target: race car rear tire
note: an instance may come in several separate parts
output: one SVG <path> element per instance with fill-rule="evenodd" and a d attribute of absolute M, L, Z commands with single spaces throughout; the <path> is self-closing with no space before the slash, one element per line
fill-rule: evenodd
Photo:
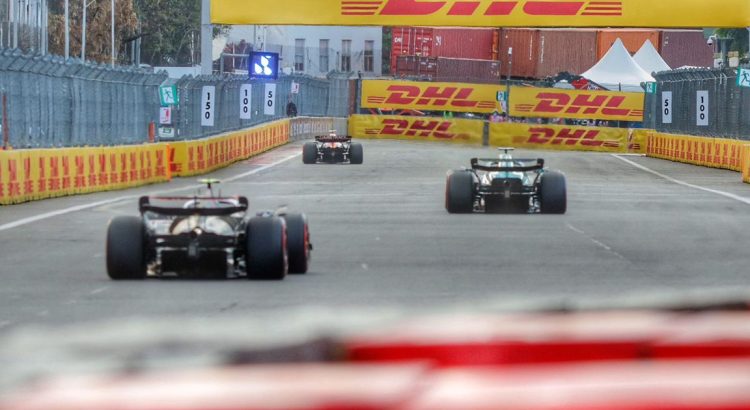
<path fill-rule="evenodd" d="M 310 239 L 309 228 L 305 214 L 288 214 L 283 216 L 286 222 L 287 230 L 287 249 L 289 261 L 289 274 L 303 274 L 307 272 L 310 258 Z"/>
<path fill-rule="evenodd" d="M 456 171 L 449 175 L 446 182 L 445 203 L 446 210 L 450 213 L 469 213 L 473 212 L 474 202 L 474 179 L 472 173 L 468 171 Z"/>
<path fill-rule="evenodd" d="M 108 225 L 106 243 L 106 257 L 107 273 L 112 280 L 140 280 L 146 277 L 145 249 L 144 248 L 145 242 L 144 227 L 141 218 L 133 216 L 119 216 L 112 219 Z"/>
<path fill-rule="evenodd" d="M 540 183 L 540 200 L 541 212 L 545 214 L 563 214 L 566 212 L 567 204 L 566 181 L 565 177 L 562 173 L 554 171 L 547 171 L 542 175 Z"/>
<path fill-rule="evenodd" d="M 317 145 L 313 142 L 308 142 L 303 145 L 303 150 L 302 159 L 304 164 L 312 164 L 316 163 L 318 153 L 317 152 Z"/>
<path fill-rule="evenodd" d="M 246 267 L 248 279 L 271 280 L 283 280 L 288 272 L 287 234 L 285 221 L 279 217 L 273 216 L 271 217 L 255 217 L 249 221 L 246 230 Z"/>
<path fill-rule="evenodd" d="M 350 148 L 349 155 L 351 164 L 363 164 L 363 146 L 358 143 L 351 143 Z"/>

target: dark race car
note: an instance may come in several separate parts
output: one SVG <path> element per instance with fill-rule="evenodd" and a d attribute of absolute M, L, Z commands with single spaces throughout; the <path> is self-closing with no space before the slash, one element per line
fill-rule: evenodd
<path fill-rule="evenodd" d="M 289 273 L 307 273 L 312 248 L 307 220 L 304 214 L 288 213 L 284 210 L 262 212 L 252 217 L 248 215 L 248 200 L 244 197 L 225 197 L 213 194 L 212 184 L 219 182 L 206 179 L 209 195 L 186 197 L 141 197 L 139 201 L 140 216 L 117 216 L 109 222 L 106 241 L 106 255 L 108 276 L 114 280 L 135 280 L 150 277 L 179 277 L 221 279 L 245 276 L 249 279 L 281 280 Z"/>
<path fill-rule="evenodd" d="M 363 148 L 361 144 L 351 142 L 352 138 L 348 136 L 339 136 L 333 131 L 325 136 L 316 136 L 314 142 L 308 142 L 304 144 L 302 158 L 304 164 L 327 163 L 340 163 L 363 164 Z"/>
<path fill-rule="evenodd" d="M 511 154 L 512 148 L 499 148 L 503 152 L 498 159 L 479 159 L 475 158 L 471 160 L 471 169 L 456 170 L 450 173 L 447 179 L 445 198 L 445 207 L 449 213 L 470 213 L 476 211 L 508 213 L 513 212 L 564 214 L 567 206 L 566 185 L 565 177 L 561 172 L 544 169 L 544 159 L 514 159 Z"/>

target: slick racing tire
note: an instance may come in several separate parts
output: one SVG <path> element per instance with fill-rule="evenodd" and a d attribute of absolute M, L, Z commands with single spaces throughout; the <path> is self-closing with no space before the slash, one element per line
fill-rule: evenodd
<path fill-rule="evenodd" d="M 315 164 L 317 160 L 317 145 L 313 142 L 308 142 L 303 145 L 303 150 L 302 159 L 304 164 Z"/>
<path fill-rule="evenodd" d="M 246 230 L 246 267 L 248 279 L 269 280 L 283 280 L 288 272 L 287 235 L 285 221 L 279 217 L 254 217 L 248 223 Z"/>
<path fill-rule="evenodd" d="M 111 220 L 107 229 L 106 248 L 106 262 L 108 275 L 113 280 L 140 280 L 146 278 L 144 227 L 141 218 L 132 216 L 118 216 Z"/>
<path fill-rule="evenodd" d="M 450 213 L 469 213 L 473 212 L 474 202 L 474 181 L 472 173 L 468 171 L 456 171 L 449 175 L 446 182 L 445 203 L 446 210 Z"/>
<path fill-rule="evenodd" d="M 289 261 L 289 274 L 303 274 L 307 272 L 310 259 L 311 249 L 309 228 L 305 214 L 288 214 L 282 217 L 286 220 L 287 234 L 287 249 Z"/>
<path fill-rule="evenodd" d="M 363 146 L 358 143 L 351 143 L 350 148 L 349 157 L 350 155 L 350 164 L 363 164 Z"/>
<path fill-rule="evenodd" d="M 541 212 L 545 214 L 563 214 L 566 212 L 567 204 L 566 181 L 565 177 L 562 173 L 554 171 L 547 171 L 542 175 L 540 185 L 540 202 Z"/>

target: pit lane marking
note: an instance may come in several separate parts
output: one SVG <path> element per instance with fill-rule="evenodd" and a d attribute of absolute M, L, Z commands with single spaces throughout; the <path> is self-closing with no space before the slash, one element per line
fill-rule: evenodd
<path fill-rule="evenodd" d="M 673 183 L 686 187 L 710 193 L 717 195 L 740 202 L 747 205 L 750 205 L 750 198 L 744 197 L 727 192 L 708 188 L 693 184 L 688 183 L 671 177 L 625 158 L 617 154 L 612 154 L 612 156 L 643 171 L 654 175 Z"/>
<path fill-rule="evenodd" d="M 0 225 L 0 231 L 8 230 L 55 217 L 112 204 L 137 199 L 141 195 L 129 195 L 75 206 L 41 214 Z M 300 156 L 301 151 L 293 155 L 285 157 L 277 161 L 231 177 L 222 179 L 225 182 L 230 182 L 256 174 Z M 144 195 L 163 194 L 196 189 L 204 185 L 191 185 L 167 190 L 156 190 L 148 192 Z"/>
<path fill-rule="evenodd" d="M 566 223 L 566 226 L 571 230 L 585 237 L 599 247 L 611 253 L 621 259 L 628 260 L 624 256 L 614 250 L 609 246 L 591 236 L 584 231 L 576 227 L 569 223 Z"/>

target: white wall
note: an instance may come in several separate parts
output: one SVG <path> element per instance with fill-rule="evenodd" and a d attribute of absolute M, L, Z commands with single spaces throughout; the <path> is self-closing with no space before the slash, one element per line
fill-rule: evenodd
<path fill-rule="evenodd" d="M 356 72 L 360 71 L 366 76 L 380 76 L 382 72 L 382 27 L 313 26 L 234 26 L 229 34 L 229 41 L 237 43 L 243 39 L 249 43 L 253 43 L 253 36 L 257 37 L 255 43 L 265 45 L 266 51 L 280 52 L 282 60 L 281 64 L 282 68 L 293 69 L 295 57 L 295 39 L 305 39 L 305 54 L 304 73 L 313 76 L 324 76 L 329 72 L 320 68 L 320 39 L 329 39 L 329 70 L 340 69 L 342 40 L 352 40 L 351 61 L 351 71 Z M 368 73 L 364 72 L 364 55 L 365 41 L 374 41 L 374 57 L 373 72 Z"/>

